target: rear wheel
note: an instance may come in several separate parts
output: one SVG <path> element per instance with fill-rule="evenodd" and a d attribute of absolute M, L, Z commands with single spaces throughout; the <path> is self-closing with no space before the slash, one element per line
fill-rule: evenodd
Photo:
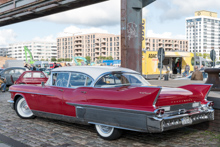
<path fill-rule="evenodd" d="M 33 118 L 35 117 L 34 115 L 27 104 L 26 100 L 22 97 L 19 97 L 15 104 L 15 110 L 17 114 L 20 118 L 27 119 Z"/>
<path fill-rule="evenodd" d="M 103 125 L 95 125 L 96 130 L 99 136 L 104 139 L 107 140 L 114 140 L 120 138 L 120 137 L 122 134 L 122 130 L 114 128 L 115 127 L 111 127 Z"/>

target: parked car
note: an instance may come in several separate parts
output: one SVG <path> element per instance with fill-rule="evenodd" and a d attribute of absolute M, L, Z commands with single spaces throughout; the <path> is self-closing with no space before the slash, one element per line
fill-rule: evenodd
<path fill-rule="evenodd" d="M 41 84 L 41 82 L 45 82 L 46 83 L 48 79 L 46 75 L 42 72 L 40 71 L 27 71 L 22 74 L 21 75 L 15 82 L 15 84 Z"/>
<path fill-rule="evenodd" d="M 53 70 L 46 84 L 38 85 L 14 85 L 10 87 L 11 96 L 11 100 L 8 101 L 15 110 L 18 116 L 25 119 L 32 118 L 37 116 L 56 119 L 78 123 L 95 125 L 95 128 L 99 136 L 104 139 L 111 140 L 119 138 L 122 134 L 122 130 L 130 130 L 143 132 L 156 133 L 168 130 L 182 127 L 214 119 L 214 115 L 213 102 L 207 100 L 207 96 L 212 85 L 197 84 L 182 86 L 178 88 L 174 88 L 151 86 L 149 82 L 144 79 L 140 73 L 129 69 L 117 67 L 109 67 L 75 66 L 67 67 L 57 68 Z"/>
<path fill-rule="evenodd" d="M 11 68 L 6 68 L 1 71 L 0 74 L 2 78 L 6 78 L 6 85 L 7 85 L 9 86 L 14 84 L 14 81 L 16 81 L 22 73 L 28 70 L 27 68 L 21 67 L 9 67 Z"/>
<path fill-rule="evenodd" d="M 50 63 L 49 66 L 49 67 L 53 69 L 55 66 L 55 64 L 54 63 Z M 59 63 L 55 63 L 57 64 L 57 66 L 61 67 L 63 66 Z"/>

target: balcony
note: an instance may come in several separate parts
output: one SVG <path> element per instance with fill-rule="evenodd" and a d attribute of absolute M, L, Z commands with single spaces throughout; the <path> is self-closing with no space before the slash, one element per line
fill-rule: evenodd
<path fill-rule="evenodd" d="M 75 49 L 74 52 L 77 53 L 82 53 L 82 50 L 80 49 Z"/>
<path fill-rule="evenodd" d="M 81 45 L 83 43 L 80 41 L 75 41 L 74 44 L 77 45 Z"/>

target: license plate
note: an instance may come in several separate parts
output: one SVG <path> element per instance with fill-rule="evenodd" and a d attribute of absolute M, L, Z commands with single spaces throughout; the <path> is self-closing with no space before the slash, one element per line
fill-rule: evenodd
<path fill-rule="evenodd" d="M 182 125 L 192 124 L 192 119 L 189 117 L 185 117 L 181 119 L 182 123 Z"/>

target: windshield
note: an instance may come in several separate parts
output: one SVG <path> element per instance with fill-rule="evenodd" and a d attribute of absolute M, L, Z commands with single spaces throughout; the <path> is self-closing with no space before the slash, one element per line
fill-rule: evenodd
<path fill-rule="evenodd" d="M 127 73 L 116 73 L 114 74 L 109 74 L 104 76 L 100 79 L 98 81 L 95 86 L 96 87 L 114 87 L 130 85 L 145 86 L 147 86 L 151 84 L 145 80 L 143 76 L 139 74 Z"/>

